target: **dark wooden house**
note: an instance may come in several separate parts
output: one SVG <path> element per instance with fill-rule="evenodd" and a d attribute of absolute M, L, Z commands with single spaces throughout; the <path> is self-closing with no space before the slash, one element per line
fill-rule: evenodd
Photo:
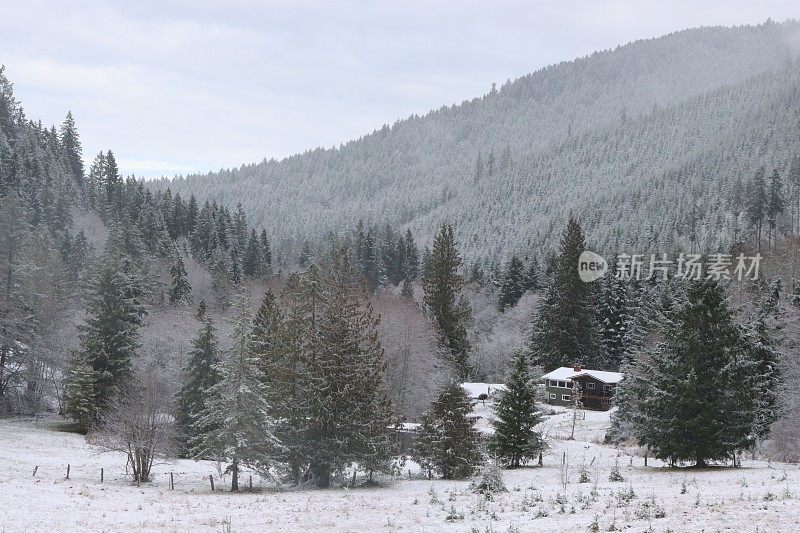
<path fill-rule="evenodd" d="M 600 410 L 608 410 L 611 406 L 611 402 L 617 386 L 624 377 L 622 373 L 584 369 L 579 366 L 572 367 L 561 367 L 542 376 L 547 404 L 569 407 L 573 406 L 577 397 L 580 407 L 587 409 Z"/>

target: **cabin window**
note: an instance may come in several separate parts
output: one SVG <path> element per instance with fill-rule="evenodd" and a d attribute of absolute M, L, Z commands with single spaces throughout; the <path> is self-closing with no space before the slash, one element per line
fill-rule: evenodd
<path fill-rule="evenodd" d="M 562 401 L 570 401 L 571 397 L 571 395 L 567 394 L 562 394 Z"/>
<path fill-rule="evenodd" d="M 605 384 L 604 386 L 604 390 L 607 391 L 611 391 L 613 389 L 613 385 L 609 384 Z"/>
<path fill-rule="evenodd" d="M 558 387 L 558 382 L 555 380 L 550 380 L 549 383 L 551 387 Z"/>
<path fill-rule="evenodd" d="M 562 381 L 559 381 L 558 383 L 558 387 L 562 388 L 566 388 L 566 382 Z"/>
<path fill-rule="evenodd" d="M 587 385 L 587 389 L 591 389 L 591 390 L 595 389 L 595 383 L 589 382 L 585 385 Z"/>
<path fill-rule="evenodd" d="M 551 400 L 555 400 L 557 396 L 555 393 L 550 393 L 549 397 L 550 397 Z"/>

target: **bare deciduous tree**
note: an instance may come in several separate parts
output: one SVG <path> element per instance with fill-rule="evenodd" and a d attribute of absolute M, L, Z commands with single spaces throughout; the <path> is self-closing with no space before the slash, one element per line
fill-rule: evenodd
<path fill-rule="evenodd" d="M 174 456 L 175 450 L 173 406 L 172 394 L 164 382 L 157 377 L 156 371 L 148 369 L 115 397 L 110 403 L 101 428 L 100 445 L 110 451 L 118 451 L 127 455 L 127 467 L 131 468 L 131 474 L 134 482 L 146 482 L 150 480 L 150 473 L 155 460 L 168 458 Z"/>

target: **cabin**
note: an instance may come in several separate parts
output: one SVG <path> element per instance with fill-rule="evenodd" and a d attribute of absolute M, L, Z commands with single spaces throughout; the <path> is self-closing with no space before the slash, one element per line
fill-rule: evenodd
<path fill-rule="evenodd" d="M 594 410 L 606 410 L 610 409 L 616 388 L 624 377 L 622 373 L 585 369 L 578 365 L 571 367 L 560 367 L 540 377 L 543 383 L 548 404 L 569 407 L 573 406 L 575 402 L 574 394 L 578 394 L 579 407 Z"/>

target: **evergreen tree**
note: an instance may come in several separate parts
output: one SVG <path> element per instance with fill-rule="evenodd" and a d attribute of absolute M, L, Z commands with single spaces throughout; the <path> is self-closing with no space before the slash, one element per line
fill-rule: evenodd
<path fill-rule="evenodd" d="M 419 277 L 419 252 L 410 229 L 408 229 L 405 236 L 403 248 L 405 256 L 403 263 L 405 268 L 405 278 L 414 281 Z"/>
<path fill-rule="evenodd" d="M 244 288 L 239 288 L 235 306 L 235 316 L 233 320 L 232 347 L 227 357 L 219 367 L 220 381 L 208 390 L 204 399 L 205 407 L 193 427 L 201 432 L 197 444 L 191 451 L 192 457 L 203 458 L 216 455 L 228 464 L 225 471 L 231 474 L 231 491 L 239 491 L 239 470 L 247 465 L 267 476 L 280 444 L 274 434 L 275 421 L 268 402 L 259 358 L 250 352 L 250 312 L 248 298 Z"/>
<path fill-rule="evenodd" d="M 436 237 L 423 279 L 424 302 L 433 316 L 440 338 L 440 342 L 457 378 L 462 381 L 466 381 L 472 371 L 469 361 L 470 345 L 467 335 L 467 325 L 471 320 L 471 310 L 464 300 L 459 298 L 464 281 L 459 272 L 462 261 L 456 246 L 452 226 L 443 225 Z"/>
<path fill-rule="evenodd" d="M 627 341 L 629 337 L 628 331 L 630 320 L 628 305 L 627 289 L 623 281 L 614 275 L 615 265 L 612 264 L 610 272 L 603 279 L 598 300 L 598 320 L 600 331 L 600 338 L 601 356 L 599 357 L 600 369 L 612 371 L 617 371 L 626 359 L 628 351 Z"/>
<path fill-rule="evenodd" d="M 784 211 L 785 207 L 785 202 L 781 178 L 776 168 L 770 178 L 769 186 L 766 205 L 766 217 L 768 224 L 768 248 L 771 249 L 772 245 L 772 238 L 776 231 L 778 218 Z"/>
<path fill-rule="evenodd" d="M 262 230 L 260 237 L 260 246 L 262 253 L 262 263 L 265 273 L 268 271 L 272 264 L 272 260 L 271 245 L 266 230 Z"/>
<path fill-rule="evenodd" d="M 525 274 L 525 291 L 537 292 L 542 289 L 542 284 L 540 270 L 540 266 L 537 258 L 533 256 Z"/>
<path fill-rule="evenodd" d="M 145 312 L 141 300 L 141 287 L 136 278 L 129 257 L 113 255 L 107 259 L 99 272 L 93 297 L 88 303 L 86 324 L 79 328 L 81 335 L 81 349 L 74 356 L 73 370 L 88 364 L 94 374 L 91 380 L 73 373 L 73 377 L 80 377 L 80 383 L 67 382 L 67 387 L 82 394 L 89 394 L 86 383 L 94 383 L 91 402 L 85 397 L 69 397 L 68 404 L 74 406 L 82 406 L 80 410 L 68 413 L 82 424 L 80 428 L 86 431 L 89 420 L 96 420 L 112 395 L 130 379 L 133 358 L 138 347 L 138 330 Z M 84 410 L 89 403 L 94 407 L 90 417 Z"/>
<path fill-rule="evenodd" d="M 757 395 L 757 414 L 755 422 L 755 434 L 761 439 L 767 438 L 772 425 L 778 418 L 780 388 L 782 383 L 782 378 L 774 333 L 778 326 L 776 318 L 777 300 L 774 295 L 770 294 L 765 299 L 749 328 L 749 345 L 750 357 L 753 362 L 753 380 Z"/>
<path fill-rule="evenodd" d="M 495 432 L 488 446 L 488 451 L 509 468 L 517 468 L 536 456 L 544 447 L 541 435 L 535 431 L 535 426 L 541 422 L 541 416 L 536 405 L 536 393 L 534 381 L 530 373 L 530 366 L 524 350 L 518 350 L 514 356 L 512 372 L 496 408 L 497 420 L 493 422 Z"/>
<path fill-rule="evenodd" d="M 457 382 L 453 381 L 443 389 L 439 396 L 432 404 L 424 416 L 412 454 L 423 465 L 427 465 L 445 479 L 462 479 L 470 477 L 482 460 L 479 444 L 479 434 L 473 426 L 475 420 L 468 417 L 472 409 L 465 391 Z"/>
<path fill-rule="evenodd" d="M 501 286 L 498 306 L 501 312 L 507 308 L 515 306 L 526 290 L 526 282 L 523 262 L 517 256 L 513 256 L 509 262 L 505 272 Z"/>
<path fill-rule="evenodd" d="M 191 286 L 188 281 L 188 275 L 179 251 L 175 250 L 173 263 L 170 268 L 171 282 L 169 297 L 170 302 L 174 304 L 191 300 Z"/>
<path fill-rule="evenodd" d="M 183 450 L 188 451 L 200 445 L 200 439 L 217 428 L 207 427 L 200 420 L 200 416 L 206 409 L 206 400 L 208 393 L 220 383 L 218 346 L 211 318 L 206 318 L 197 338 L 194 342 L 188 358 L 188 363 L 184 370 L 184 381 L 178 396 L 176 421 L 178 429 L 178 434 Z M 218 457 L 215 453 L 208 457 Z"/>
<path fill-rule="evenodd" d="M 103 160 L 103 181 L 106 197 L 106 202 L 110 205 L 114 204 L 116 191 L 121 184 L 118 167 L 114 156 L 110 149 L 108 150 Z"/>
<path fill-rule="evenodd" d="M 531 347 L 535 364 L 549 370 L 562 366 L 570 366 L 577 362 L 590 366 L 596 364 L 599 350 L 597 334 L 595 288 L 592 284 L 581 281 L 578 275 L 578 258 L 585 248 L 585 243 L 582 231 L 578 222 L 571 217 L 561 243 L 561 249 L 546 297 L 541 306 L 535 321 Z"/>
<path fill-rule="evenodd" d="M 77 353 L 70 359 L 65 380 L 65 410 L 76 422 L 80 431 L 85 432 L 95 423 L 98 410 L 96 394 L 97 386 L 97 375 L 82 354 Z"/>
<path fill-rule="evenodd" d="M 762 166 L 755 174 L 747 189 L 747 204 L 746 206 L 747 218 L 751 226 L 756 226 L 756 233 L 758 253 L 761 253 L 761 237 L 763 224 L 767 215 L 768 201 L 767 187 L 765 181 L 765 170 Z"/>
<path fill-rule="evenodd" d="M 260 248 L 258 239 L 256 235 L 255 229 L 252 229 L 246 246 L 243 261 L 243 271 L 246 276 L 252 277 L 256 277 L 261 275 L 263 271 L 262 262 L 263 254 Z"/>
<path fill-rule="evenodd" d="M 71 112 L 68 112 L 66 117 L 60 128 L 60 140 L 62 148 L 64 151 L 69 168 L 79 187 L 83 187 L 84 170 L 82 158 L 82 149 L 74 119 Z"/>
<path fill-rule="evenodd" d="M 305 453 L 318 486 L 327 488 L 332 473 L 340 470 L 349 463 L 356 462 L 371 471 L 389 456 L 388 428 L 390 424 L 391 411 L 384 381 L 385 362 L 377 331 L 378 319 L 373 316 L 370 301 L 358 296 L 355 273 L 350 266 L 347 254 L 343 251 L 335 254 L 333 267 L 327 279 L 330 295 L 319 321 L 318 343 L 314 358 L 307 361 L 308 367 L 306 386 L 315 393 L 313 400 L 307 403 L 307 416 L 308 426 Z"/>
<path fill-rule="evenodd" d="M 757 407 L 752 365 L 741 330 L 734 324 L 723 286 L 713 279 L 688 282 L 686 301 L 675 306 L 664 328 L 664 340 L 651 352 L 651 363 L 645 371 L 646 389 L 640 406 L 641 422 L 637 426 L 638 441 L 650 448 L 658 458 L 673 461 L 694 460 L 699 467 L 705 465 L 707 460 L 728 459 L 733 453 L 752 446 Z"/>

